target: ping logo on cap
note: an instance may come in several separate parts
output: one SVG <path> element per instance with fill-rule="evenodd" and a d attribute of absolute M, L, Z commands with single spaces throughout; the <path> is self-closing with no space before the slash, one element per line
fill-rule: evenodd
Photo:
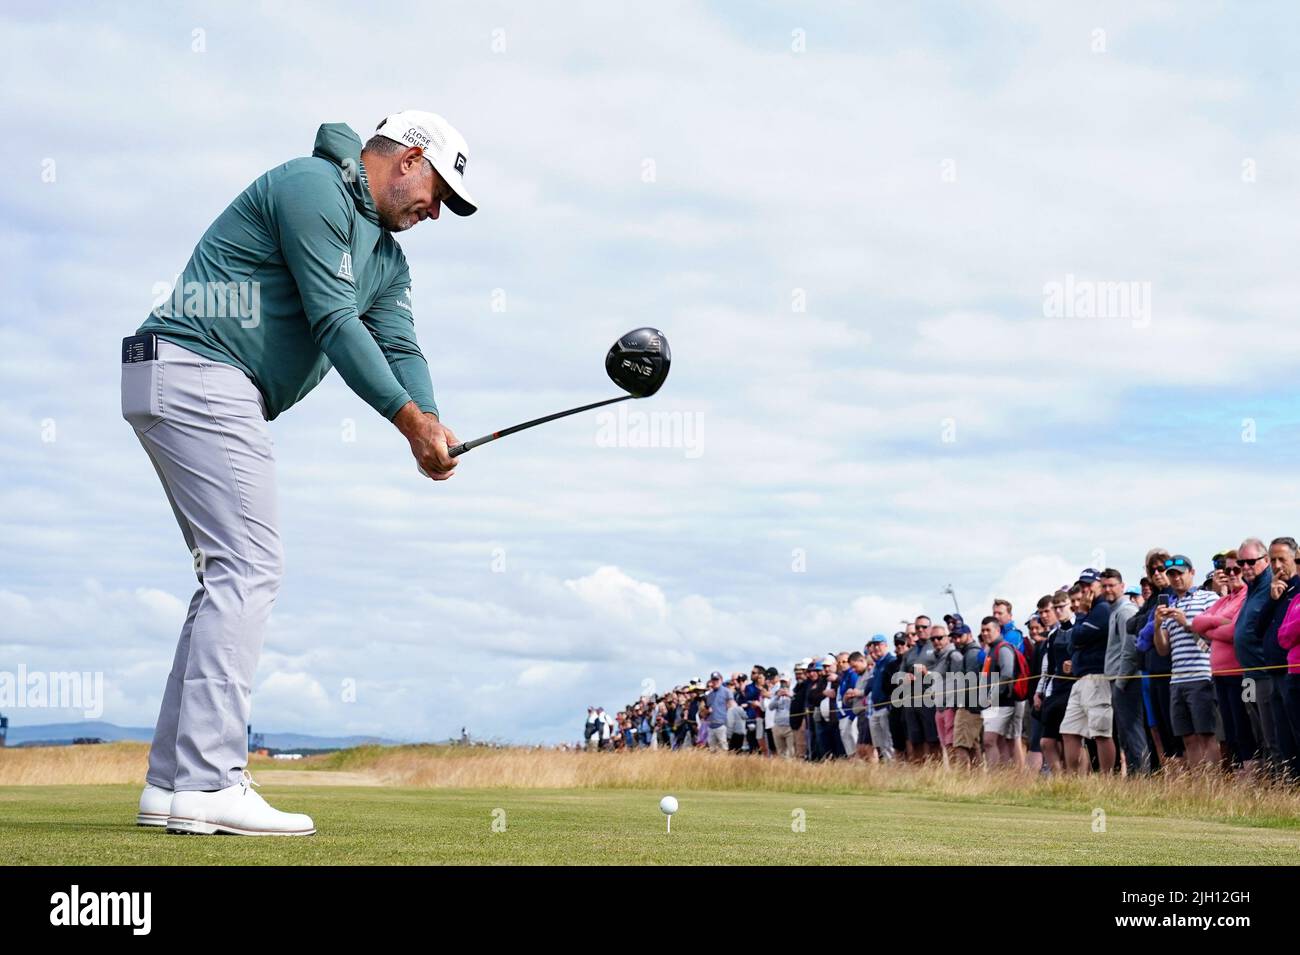
<path fill-rule="evenodd" d="M 464 154 L 458 152 L 456 158 L 454 166 L 457 172 L 463 176 L 464 169 L 466 164 L 466 158 Z"/>

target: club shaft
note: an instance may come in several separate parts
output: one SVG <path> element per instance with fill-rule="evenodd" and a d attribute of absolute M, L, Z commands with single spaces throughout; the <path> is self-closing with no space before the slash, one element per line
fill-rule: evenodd
<path fill-rule="evenodd" d="M 500 438 L 524 430 L 561 418 L 636 397 L 630 394 L 582 406 L 535 419 L 453 446 L 449 451 L 450 457 L 456 457 L 472 449 Z"/>

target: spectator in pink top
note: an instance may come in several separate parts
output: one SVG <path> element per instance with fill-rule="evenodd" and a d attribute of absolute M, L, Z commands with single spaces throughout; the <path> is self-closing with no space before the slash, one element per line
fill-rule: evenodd
<path fill-rule="evenodd" d="M 1291 722 L 1293 738 L 1300 739 L 1300 600 L 1294 600 L 1289 607 L 1278 630 L 1278 645 L 1287 652 L 1287 661 L 1288 667 L 1285 678 L 1279 680 L 1287 697 L 1286 705 L 1287 715 Z"/>
<path fill-rule="evenodd" d="M 1256 744 L 1242 699 L 1242 675 L 1233 644 L 1236 620 L 1243 606 L 1247 592 L 1235 550 L 1229 550 L 1223 557 L 1222 577 L 1227 593 L 1192 622 L 1193 631 L 1211 643 L 1211 667 L 1227 752 L 1225 756 L 1233 768 L 1238 767 L 1255 752 Z M 1216 568 L 1216 578 L 1220 571 Z"/>

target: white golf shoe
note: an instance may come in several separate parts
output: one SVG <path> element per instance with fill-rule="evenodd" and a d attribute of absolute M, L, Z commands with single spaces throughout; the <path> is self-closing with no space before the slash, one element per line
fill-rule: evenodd
<path fill-rule="evenodd" d="M 182 791 L 174 794 L 165 828 L 168 833 L 187 834 L 225 834 L 255 836 L 306 836 L 316 833 L 312 819 L 304 814 L 282 812 L 272 807 L 252 788 L 258 785 L 245 769 L 240 782 L 216 792 Z"/>
<path fill-rule="evenodd" d="M 137 819 L 137 826 L 164 827 L 168 821 L 173 794 L 171 790 L 161 788 L 147 783 L 140 797 Z"/>

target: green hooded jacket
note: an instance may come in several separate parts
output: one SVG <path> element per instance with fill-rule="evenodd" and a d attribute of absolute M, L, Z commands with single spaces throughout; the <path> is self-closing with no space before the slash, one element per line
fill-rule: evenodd
<path fill-rule="evenodd" d="M 197 353 L 242 369 L 262 392 L 270 420 L 300 400 L 335 366 L 350 389 L 389 420 L 411 399 L 422 411 L 437 413 L 428 367 L 415 335 L 408 264 L 396 240 L 380 226 L 361 158 L 362 140 L 344 123 L 320 126 L 311 158 L 295 158 L 263 174 L 238 196 L 203 234 L 170 297 L 156 308 L 140 328 Z"/>

